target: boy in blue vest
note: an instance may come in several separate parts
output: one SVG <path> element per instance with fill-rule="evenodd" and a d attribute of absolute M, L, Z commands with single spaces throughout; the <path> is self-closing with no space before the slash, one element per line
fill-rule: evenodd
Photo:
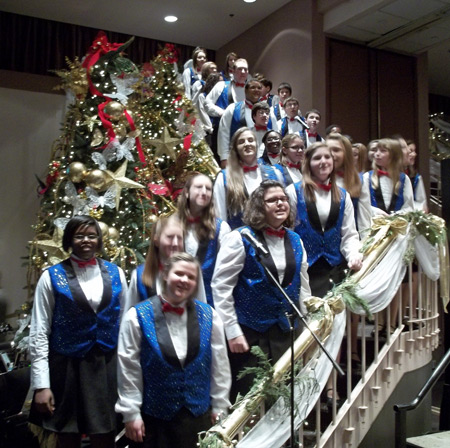
<path fill-rule="evenodd" d="M 122 413 L 125 422 L 126 436 L 135 442 L 144 442 L 144 448 L 176 447 L 181 448 L 195 448 L 198 440 L 197 434 L 208 429 L 220 414 L 225 414 L 230 404 L 228 399 L 231 379 L 222 322 L 213 308 L 194 299 L 196 295 L 200 268 L 195 258 L 185 253 L 175 253 L 164 265 L 162 295 L 150 298 L 130 309 L 125 316 L 120 331 L 118 352 L 119 372 L 118 376 L 119 396 L 115 411 Z"/>

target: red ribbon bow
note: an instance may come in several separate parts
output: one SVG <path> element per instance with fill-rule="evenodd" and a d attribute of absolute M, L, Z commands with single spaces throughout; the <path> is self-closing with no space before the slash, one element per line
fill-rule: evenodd
<path fill-rule="evenodd" d="M 170 304 L 170 303 L 162 301 L 162 310 L 164 313 L 169 312 L 171 312 L 176 314 L 180 316 L 184 313 L 184 308 L 182 307 L 175 307 Z"/>
<path fill-rule="evenodd" d="M 253 103 L 249 102 L 251 101 L 245 100 L 245 103 L 248 108 L 251 109 L 253 108 Z"/>
<path fill-rule="evenodd" d="M 253 171 L 256 171 L 258 167 L 258 165 L 250 166 L 244 165 L 242 166 L 244 173 L 245 173 Z"/>
<path fill-rule="evenodd" d="M 331 190 L 332 186 L 332 184 L 331 183 L 327 184 L 317 183 L 315 184 L 321 189 L 328 192 L 329 191 Z"/>
<path fill-rule="evenodd" d="M 96 258 L 94 257 L 89 260 L 80 260 L 76 259 L 73 257 L 71 257 L 71 260 L 75 262 L 80 268 L 84 268 L 89 265 L 96 265 Z"/>
<path fill-rule="evenodd" d="M 319 134 L 315 133 L 314 133 L 307 131 L 309 137 L 313 137 L 317 138 L 317 135 Z"/>
<path fill-rule="evenodd" d="M 289 121 L 292 122 L 296 120 L 296 119 L 294 116 L 293 118 L 289 118 Z"/>
<path fill-rule="evenodd" d="M 280 156 L 279 155 L 278 153 L 277 153 L 268 153 L 268 156 L 274 159 Z"/>
<path fill-rule="evenodd" d="M 295 168 L 300 170 L 301 166 L 301 165 L 302 164 L 298 163 L 287 162 L 287 165 L 291 168 Z"/>
<path fill-rule="evenodd" d="M 385 176 L 389 177 L 389 173 L 386 171 L 378 169 L 377 171 L 377 175 L 380 176 Z"/>
<path fill-rule="evenodd" d="M 235 82 L 235 85 L 238 87 L 245 87 L 245 83 L 239 83 Z"/>
<path fill-rule="evenodd" d="M 280 238 L 284 238 L 286 231 L 285 233 L 285 229 L 282 228 L 278 230 L 276 230 L 269 227 L 265 229 L 265 233 L 270 236 L 275 236 Z"/>
<path fill-rule="evenodd" d="M 255 129 L 258 131 L 267 131 L 267 126 L 263 126 L 255 125 Z"/>
<path fill-rule="evenodd" d="M 199 223 L 201 219 L 201 217 L 199 216 L 197 217 L 188 217 L 186 218 L 188 223 L 192 224 L 195 223 Z"/>

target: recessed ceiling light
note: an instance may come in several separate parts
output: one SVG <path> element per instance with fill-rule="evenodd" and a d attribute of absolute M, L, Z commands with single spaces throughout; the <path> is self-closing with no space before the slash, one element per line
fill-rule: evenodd
<path fill-rule="evenodd" d="M 244 0 L 244 2 L 248 3 L 252 3 L 256 1 L 257 0 Z"/>
<path fill-rule="evenodd" d="M 163 19 L 167 22 L 176 22 L 178 19 L 178 17 L 171 15 L 167 16 Z"/>

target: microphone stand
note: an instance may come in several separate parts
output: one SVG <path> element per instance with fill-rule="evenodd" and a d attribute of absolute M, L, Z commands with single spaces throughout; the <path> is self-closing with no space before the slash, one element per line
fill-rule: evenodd
<path fill-rule="evenodd" d="M 341 376 L 345 376 L 345 373 L 339 365 L 331 355 L 317 336 L 311 329 L 306 321 L 305 317 L 297 306 L 287 294 L 269 269 L 261 261 L 261 256 L 260 251 L 255 248 L 254 247 L 257 259 L 259 261 L 267 275 L 272 281 L 290 305 L 294 313 L 292 314 L 286 313 L 290 325 L 291 339 L 291 364 L 290 368 L 291 376 L 291 398 L 290 402 L 291 410 L 291 448 L 295 448 L 294 397 L 294 377 L 295 373 L 294 362 L 294 341 L 295 343 L 294 328 L 295 314 L 299 317 L 305 327 L 308 329 L 320 348 L 325 354 L 331 362 L 333 366 Z"/>

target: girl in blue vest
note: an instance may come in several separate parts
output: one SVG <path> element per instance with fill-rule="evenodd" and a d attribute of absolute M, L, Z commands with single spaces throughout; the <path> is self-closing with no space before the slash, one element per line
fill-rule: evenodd
<path fill-rule="evenodd" d="M 152 228 L 152 233 L 150 239 L 150 245 L 147 254 L 145 263 L 138 266 L 132 273 L 128 290 L 126 307 L 125 311 L 139 302 L 143 301 L 152 296 L 161 292 L 161 271 L 165 261 L 174 253 L 184 250 L 184 228 L 182 223 L 177 215 L 173 215 L 158 219 Z"/>
<path fill-rule="evenodd" d="M 273 130 L 269 130 L 263 135 L 262 142 L 264 146 L 263 154 L 262 155 L 258 162 L 261 162 L 262 164 L 271 166 L 276 165 L 280 162 L 281 152 L 281 134 L 277 131 Z"/>
<path fill-rule="evenodd" d="M 372 215 L 386 215 L 400 211 L 414 211 L 413 192 L 409 177 L 403 171 L 403 152 L 399 141 L 394 139 L 385 138 L 378 141 L 373 158 L 372 170 L 364 174 L 363 179 L 363 188 L 367 189 L 370 195 L 372 210 Z"/>
<path fill-rule="evenodd" d="M 325 142 L 317 142 L 306 149 L 302 173 L 303 177 L 301 182 L 290 185 L 286 190 L 296 214 L 295 230 L 301 237 L 308 255 L 309 272 L 311 291 L 314 296 L 323 297 L 334 284 L 343 280 L 344 259 L 349 269 L 360 270 L 362 263 L 362 257 L 359 252 L 360 246 L 359 236 L 356 230 L 353 207 L 350 195 L 343 189 L 337 186 L 335 181 L 334 162 L 331 151 Z"/>
<path fill-rule="evenodd" d="M 44 271 L 36 287 L 30 331 L 31 387 L 34 391 L 34 399 L 29 421 L 57 434 L 57 447 L 80 447 L 82 434 L 89 434 L 92 447 L 114 447 L 116 420 L 114 405 L 117 395 L 116 364 L 116 348 L 118 339 L 120 315 L 126 291 L 126 281 L 123 271 L 115 265 L 94 256 L 102 250 L 102 234 L 97 222 L 89 216 L 76 216 L 69 221 L 64 231 L 62 244 L 65 251 L 71 250 L 70 258 Z"/>
<path fill-rule="evenodd" d="M 297 134 L 286 134 L 282 141 L 282 155 L 280 165 L 283 174 L 286 187 L 294 183 L 301 181 L 302 177 L 301 170 L 301 165 L 304 159 L 305 144 L 302 138 Z"/>
<path fill-rule="evenodd" d="M 119 397 L 115 410 L 123 415 L 127 437 L 136 442 L 144 442 L 145 448 L 196 448 L 198 439 L 197 433 L 208 429 L 220 414 L 225 414 L 230 405 L 228 397 L 231 380 L 222 323 L 216 312 L 208 305 L 195 300 L 200 271 L 200 266 L 193 256 L 179 252 L 168 259 L 164 267 L 162 293 L 147 300 L 130 309 L 124 317 L 120 333 L 118 354 L 119 362 Z"/>
<path fill-rule="evenodd" d="M 188 99 L 192 99 L 192 87 L 195 82 L 202 79 L 201 71 L 204 63 L 207 61 L 206 50 L 201 47 L 196 47 L 193 52 L 192 57 L 192 64 L 190 61 L 186 64 L 182 76 L 185 89 L 185 95 Z"/>
<path fill-rule="evenodd" d="M 225 68 L 221 73 L 222 77 L 224 81 L 232 81 L 233 79 L 233 71 L 235 62 L 238 58 L 237 54 L 235 52 L 231 52 L 226 55 L 226 61 Z"/>
<path fill-rule="evenodd" d="M 223 220 L 227 221 L 231 228 L 234 229 L 243 225 L 242 218 L 242 214 L 248 197 L 260 184 L 263 180 L 268 179 L 283 181 L 282 174 L 276 168 L 260 163 L 257 159 L 256 137 L 253 131 L 246 127 L 242 127 L 236 131 L 232 139 L 227 168 L 221 171 L 217 176 L 214 187 L 214 199 L 217 216 Z"/>
<path fill-rule="evenodd" d="M 201 265 L 207 301 L 209 305 L 214 306 L 211 287 L 211 281 L 214 270 L 217 254 L 224 236 L 232 230 L 226 222 L 215 216 L 215 212 L 214 203 L 212 199 L 213 187 L 211 179 L 207 176 L 203 174 L 197 174 L 188 179 L 178 200 L 178 215 L 186 230 L 185 247 L 186 252 L 197 257 Z"/>
<path fill-rule="evenodd" d="M 338 186 L 345 189 L 350 195 L 354 207 L 355 217 L 355 225 L 361 236 L 371 226 L 371 218 L 372 214 L 370 198 L 367 189 L 362 189 L 362 175 L 359 175 L 355 167 L 353 153 L 351 144 L 347 137 L 337 133 L 332 133 L 327 136 L 326 142 L 332 153 L 334 161 L 335 176 L 336 182 Z"/>
<path fill-rule="evenodd" d="M 290 343 L 289 324 L 284 312 L 291 312 L 290 307 L 280 292 L 267 276 L 261 263 L 265 264 L 274 275 L 290 298 L 305 312 L 302 304 L 304 299 L 310 296 L 307 268 L 307 257 L 300 237 L 294 232 L 287 229 L 293 222 L 288 198 L 281 183 L 273 180 L 264 180 L 252 194 L 245 208 L 244 219 L 247 226 L 231 232 L 225 237 L 217 258 L 212 284 L 214 303 L 224 323 L 230 353 L 233 381 L 231 397 L 233 401 L 238 392 L 245 394 L 251 386 L 252 378 L 248 376 L 238 381 L 236 376 L 245 366 L 256 366 L 256 358 L 248 351 L 251 346 L 258 345 L 268 356 L 274 364 L 289 347 Z M 259 261 L 255 250 L 245 237 L 245 231 L 250 233 L 268 250 L 269 256 Z"/>
<path fill-rule="evenodd" d="M 409 177 L 412 185 L 414 197 L 414 206 L 415 210 L 420 210 L 428 213 L 427 197 L 422 176 L 417 172 L 416 163 L 416 158 L 417 156 L 415 143 L 411 140 L 408 140 L 407 143 L 409 152 L 408 159 L 408 166 L 405 172 Z"/>

